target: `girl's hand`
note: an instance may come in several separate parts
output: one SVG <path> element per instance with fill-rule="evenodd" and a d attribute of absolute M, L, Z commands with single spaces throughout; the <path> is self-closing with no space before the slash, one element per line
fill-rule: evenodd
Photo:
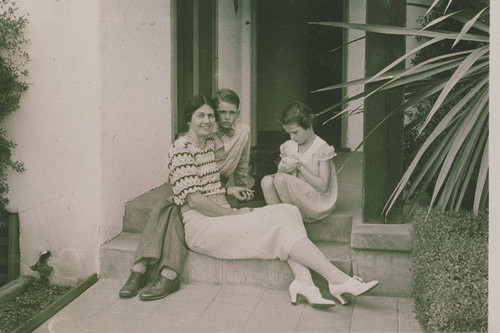
<path fill-rule="evenodd" d="M 296 165 L 300 162 L 297 159 L 288 157 L 283 157 L 280 164 L 280 169 L 281 169 L 286 172 L 292 172 L 298 166 Z"/>
<path fill-rule="evenodd" d="M 254 191 L 246 188 L 244 187 L 229 187 L 227 190 L 227 194 L 230 195 L 234 196 L 237 200 L 242 201 L 249 201 L 253 199 L 254 195 Z"/>
<path fill-rule="evenodd" d="M 303 158 L 304 157 L 299 154 L 300 153 L 294 152 L 290 154 L 289 153 L 289 157 L 295 160 L 297 165 L 297 166 L 305 164 L 304 163 Z"/>

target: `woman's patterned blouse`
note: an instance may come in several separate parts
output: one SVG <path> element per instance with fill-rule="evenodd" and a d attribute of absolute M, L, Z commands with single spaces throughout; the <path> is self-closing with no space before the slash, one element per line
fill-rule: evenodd
<path fill-rule="evenodd" d="M 183 205 L 188 195 L 198 191 L 204 195 L 226 194 L 222 186 L 220 180 L 220 174 L 216 165 L 214 151 L 214 142 L 211 137 L 207 138 L 205 149 L 201 149 L 194 145 L 186 135 L 180 137 L 175 141 L 170 150 L 168 156 L 168 165 L 170 181 L 173 189 L 174 197 L 174 203 L 178 205 Z"/>

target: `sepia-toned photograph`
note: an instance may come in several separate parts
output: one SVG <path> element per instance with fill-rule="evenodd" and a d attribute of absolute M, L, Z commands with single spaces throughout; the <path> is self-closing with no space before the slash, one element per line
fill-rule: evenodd
<path fill-rule="evenodd" d="M 500 158 L 494 129 L 490 146 L 489 130 L 497 117 L 490 115 L 490 21 L 496 1 L 477 0 L 0 0 L 0 333 L 147 332 L 495 332 L 494 306 L 500 306 L 490 292 L 500 270 L 491 268 L 498 238 L 488 220 L 500 217 L 496 203 L 500 179 L 489 171 L 494 158 Z M 492 104 L 500 105 L 492 87 Z"/>

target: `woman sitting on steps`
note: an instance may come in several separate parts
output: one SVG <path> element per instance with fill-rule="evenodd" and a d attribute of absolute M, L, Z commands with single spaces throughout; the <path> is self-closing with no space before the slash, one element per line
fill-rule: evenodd
<path fill-rule="evenodd" d="M 231 208 L 225 198 L 225 191 L 220 182 L 220 175 L 215 163 L 213 139 L 210 135 L 216 119 L 213 101 L 205 95 L 197 95 L 190 100 L 185 110 L 185 117 L 188 121 L 189 131 L 174 142 L 169 153 L 168 162 L 170 180 L 174 194 L 174 202 L 181 207 L 186 243 L 192 251 L 223 259 L 276 259 L 292 261 L 291 269 L 297 277 L 309 268 L 319 273 L 328 281 L 331 294 L 344 304 L 341 294 L 348 293 L 357 296 L 374 288 L 379 281 L 364 283 L 358 278 L 351 278 L 333 265 L 315 245 L 308 239 L 299 210 L 295 206 L 288 204 L 278 204 L 254 209 L 244 208 L 237 210 Z M 291 302 L 295 304 L 297 295 L 303 295 L 312 306 L 320 307 L 334 306 L 334 302 L 322 298 L 317 288 L 303 284 L 297 278 L 290 286 Z M 248 191 L 242 187 L 231 187 L 226 190 L 228 195 L 241 196 L 241 191 Z"/>

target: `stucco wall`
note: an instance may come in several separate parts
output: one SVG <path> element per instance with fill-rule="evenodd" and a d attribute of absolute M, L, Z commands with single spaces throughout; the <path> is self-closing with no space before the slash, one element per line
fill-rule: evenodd
<path fill-rule="evenodd" d="M 170 1 L 160 0 L 107 0 L 101 2 L 101 45 L 102 115 L 102 167 L 103 223 L 101 231 L 101 242 L 108 240 L 121 232 L 124 203 L 149 190 L 164 183 L 167 179 L 166 156 L 171 140 L 171 101 L 172 97 L 171 76 L 171 25 L 170 16 L 171 6 Z"/>
<path fill-rule="evenodd" d="M 15 158 L 25 163 L 27 171 L 21 174 L 9 173 L 11 210 L 20 212 L 21 230 L 21 262 L 23 274 L 31 274 L 29 267 L 37 260 L 39 251 L 48 249 L 54 254 L 49 262 L 54 268 L 53 280 L 57 283 L 75 284 L 78 279 L 99 271 L 99 246 L 122 231 L 123 203 L 165 182 L 167 175 L 165 159 L 171 140 L 171 41 L 170 1 L 150 0 L 147 5 L 141 0 L 44 1 L 18 0 L 22 12 L 29 13 L 29 25 L 25 35 L 31 40 L 27 50 L 31 57 L 29 82 L 30 88 L 23 98 L 21 110 L 8 119 L 7 129 L 18 146 L 15 151 Z"/>
<path fill-rule="evenodd" d="M 229 88 L 235 91 L 240 97 L 240 115 L 238 122 L 244 123 L 252 127 L 253 136 L 255 136 L 256 131 L 252 117 L 253 100 L 252 91 L 252 32 L 254 22 L 252 20 L 252 7 L 250 1 L 239 2 L 238 13 L 235 12 L 234 3 L 232 0 L 218 0 L 217 6 L 217 88 Z"/>
<path fill-rule="evenodd" d="M 217 79 L 218 87 L 230 88 L 239 94 L 241 94 L 242 52 L 241 39 L 242 32 L 241 28 L 242 20 L 242 11 L 240 7 L 236 14 L 232 0 L 222 0 L 217 2 L 217 25 L 218 34 L 217 38 L 218 48 Z"/>
<path fill-rule="evenodd" d="M 101 97 L 99 51 L 99 0 L 73 1 L 45 1 L 17 0 L 22 13 L 29 13 L 29 24 L 25 33 L 30 42 L 27 48 L 31 58 L 29 79 L 30 87 L 23 97 L 21 109 L 7 120 L 7 130 L 18 146 L 15 150 L 15 158 L 25 163 L 27 171 L 21 174 L 9 173 L 11 210 L 19 212 L 21 228 L 21 274 L 32 274 L 28 266 L 35 263 L 41 250 L 49 250 L 53 253 L 49 263 L 54 267 L 53 279 L 58 283 L 74 284 L 77 279 L 98 271 L 99 227 L 101 221 L 100 118 L 100 101 Z"/>
<path fill-rule="evenodd" d="M 407 27 L 412 28 L 417 28 L 417 29 L 421 28 L 421 22 L 418 22 L 418 19 L 425 14 L 426 10 L 423 8 L 418 7 L 409 5 L 407 5 Z M 406 50 L 409 51 L 414 48 L 418 46 L 421 42 L 417 41 L 417 39 L 408 37 L 406 40 Z M 420 4 L 425 4 L 430 5 L 432 2 L 432 0 L 416 0 L 411 3 Z M 406 62 L 407 66 L 411 64 L 411 61 L 409 58 Z"/>

